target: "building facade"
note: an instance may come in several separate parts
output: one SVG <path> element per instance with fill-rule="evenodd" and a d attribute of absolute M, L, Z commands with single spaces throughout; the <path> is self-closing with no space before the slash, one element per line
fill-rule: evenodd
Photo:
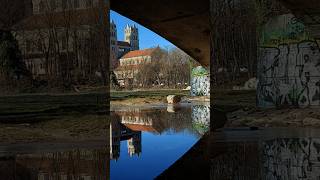
<path fill-rule="evenodd" d="M 130 51 L 139 50 L 139 34 L 138 29 L 135 25 L 129 26 L 131 25 L 126 25 L 124 32 L 124 41 L 122 41 L 118 40 L 117 33 L 117 27 L 113 19 L 110 23 L 110 64 L 111 70 L 112 70 L 116 69 L 119 65 L 119 58 L 120 58 Z"/>
<path fill-rule="evenodd" d="M 159 46 L 158 48 L 152 48 L 148 49 L 131 51 L 126 54 L 120 58 L 119 63 L 119 67 L 115 69 L 115 73 L 117 77 L 118 81 L 121 86 L 129 86 L 136 85 L 137 78 L 137 74 L 138 74 L 140 69 L 143 65 L 147 63 L 151 63 L 154 58 L 155 53 L 160 50 Z"/>
<path fill-rule="evenodd" d="M 82 78 L 82 82 L 86 82 L 90 79 L 102 77 L 108 72 L 108 67 L 102 69 L 101 64 L 106 64 L 109 60 L 109 66 L 112 71 L 119 66 L 119 58 L 131 51 L 139 49 L 139 40 L 138 29 L 134 24 L 133 26 L 127 25 L 124 31 L 125 36 L 123 41 L 119 41 L 117 35 L 117 27 L 114 21 L 110 22 L 110 34 L 108 44 L 96 43 L 103 40 L 98 30 L 101 20 L 99 14 L 100 11 L 99 0 L 74 0 L 70 1 L 52 0 L 32 0 L 31 13 L 28 17 L 19 22 L 13 26 L 13 33 L 17 40 L 25 62 L 28 69 L 32 74 L 34 79 L 45 80 L 59 79 L 60 82 L 66 82 L 65 79 L 69 79 L 69 81 L 76 81 Z M 110 48 L 108 58 L 106 58 L 106 53 L 102 53 L 102 48 L 106 50 Z M 108 25 L 109 23 L 103 23 Z"/>
<path fill-rule="evenodd" d="M 13 26 L 13 33 L 17 40 L 25 62 L 34 79 L 38 79 L 50 81 L 56 80 L 56 82 L 75 82 L 79 83 L 96 78 L 102 78 L 106 79 L 106 75 L 108 71 L 109 47 L 109 41 L 108 36 L 105 31 L 109 24 L 107 15 L 101 18 L 101 11 L 108 12 L 108 7 L 101 5 L 99 0 L 76 0 L 72 1 L 44 0 L 32 0 L 32 14 Z"/>

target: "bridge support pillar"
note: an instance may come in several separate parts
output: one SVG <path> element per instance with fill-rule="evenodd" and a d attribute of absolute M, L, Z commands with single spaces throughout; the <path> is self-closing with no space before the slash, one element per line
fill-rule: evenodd
<path fill-rule="evenodd" d="M 234 1 L 216 0 L 211 0 L 210 7 L 210 18 L 211 40 L 210 49 L 211 53 L 210 56 L 211 86 L 218 86 L 225 83 L 229 83 L 232 81 L 237 81 L 240 76 L 241 69 L 245 67 L 248 71 L 248 78 L 254 77 L 255 75 L 257 53 L 256 24 L 257 22 L 255 14 L 253 1 L 247 0 Z"/>
<path fill-rule="evenodd" d="M 208 70 L 206 70 L 210 67 L 206 68 L 202 66 L 198 66 L 194 68 L 193 67 L 191 74 L 190 87 L 191 85 L 191 96 L 210 96 L 210 74 Z"/>
<path fill-rule="evenodd" d="M 217 0 L 211 0 L 210 14 L 211 36 L 211 84 L 221 84 L 227 81 L 236 80 L 238 75 L 236 70 L 243 66 L 247 67 L 251 77 L 256 76 L 258 80 L 257 93 L 257 106 L 265 108 L 270 107 L 293 107 L 320 106 L 320 40 L 314 37 L 315 31 L 311 34 L 307 27 L 302 23 L 284 7 L 280 4 L 254 4 L 258 2 L 250 0 L 231 1 Z M 279 9 L 275 12 L 274 8 Z"/>
<path fill-rule="evenodd" d="M 305 25 L 299 21 L 293 14 L 284 14 L 278 16 L 272 17 L 265 23 L 262 29 L 260 37 L 259 52 L 257 71 L 257 76 L 259 81 L 257 91 L 257 105 L 260 107 L 269 107 L 292 106 L 297 107 L 316 106 L 320 106 L 320 54 L 319 41 L 307 33 Z"/>

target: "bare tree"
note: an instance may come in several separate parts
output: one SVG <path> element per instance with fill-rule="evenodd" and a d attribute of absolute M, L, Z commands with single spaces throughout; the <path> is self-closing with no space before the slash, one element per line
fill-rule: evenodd
<path fill-rule="evenodd" d="M 211 39 L 212 52 L 211 71 L 213 83 L 222 84 L 230 81 L 234 81 L 240 77 L 240 68 L 244 67 L 247 68 L 247 77 L 251 77 L 255 76 L 255 70 L 257 55 L 257 19 L 255 5 L 254 1 L 238 1 L 232 0 L 228 1 L 220 0 L 216 0 L 211 3 Z"/>
<path fill-rule="evenodd" d="M 175 88 L 184 86 L 187 82 L 188 85 L 190 81 L 190 63 L 194 61 L 192 58 L 179 49 L 174 48 L 169 51 L 166 51 L 161 49 L 153 54 L 152 60 L 150 63 L 146 63 L 141 66 L 137 75 L 137 84 L 141 84 L 145 88 L 154 86 L 158 87 Z"/>
<path fill-rule="evenodd" d="M 92 0 L 88 0 L 87 7 L 79 10 L 75 8 L 71 1 L 66 1 L 66 4 L 57 10 L 56 4 L 52 4 L 52 1 L 42 1 L 41 7 L 43 8 L 40 13 L 34 16 L 35 20 L 28 23 L 34 23 L 29 33 L 23 34 L 34 34 L 32 41 L 42 55 L 43 61 L 45 65 L 45 69 L 46 79 L 50 86 L 63 86 L 70 89 L 73 85 L 88 84 L 97 84 L 108 85 L 109 77 L 108 65 L 109 53 L 109 46 L 108 33 L 109 29 L 108 6 L 105 1 L 101 0 L 97 1 Z M 25 36 L 26 39 L 31 37 Z M 25 31 L 22 27 L 21 31 Z"/>

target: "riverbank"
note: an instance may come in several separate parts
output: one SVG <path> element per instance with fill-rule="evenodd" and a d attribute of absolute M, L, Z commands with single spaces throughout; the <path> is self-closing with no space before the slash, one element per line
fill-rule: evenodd
<path fill-rule="evenodd" d="M 51 117 L 50 120 L 46 120 L 40 121 L 36 123 L 5 123 L 0 123 L 0 144 L 5 143 L 20 143 L 43 142 L 67 142 L 90 141 L 101 140 L 105 141 L 108 136 L 108 132 L 110 119 L 106 116 L 96 115 L 75 115 L 71 116 L 65 116 Z"/>
<path fill-rule="evenodd" d="M 11 96 L 0 96 L 0 143 L 21 143 L 44 142 L 72 142 L 87 141 L 104 140 L 108 139 L 110 116 L 107 115 L 110 105 L 107 100 L 111 98 L 111 104 L 122 104 L 124 103 L 137 105 L 138 103 L 145 104 L 163 102 L 168 94 L 183 94 L 187 92 L 176 90 L 167 90 L 163 91 L 112 92 L 110 97 L 105 93 L 98 92 L 80 93 L 56 94 L 23 94 Z M 145 103 L 147 99 L 149 103 Z"/>
<path fill-rule="evenodd" d="M 29 117 L 29 119 L 33 119 L 36 117 L 78 113 L 89 114 L 106 113 L 110 105 L 132 105 L 166 103 L 166 97 L 169 95 L 175 95 L 188 96 L 189 91 L 179 90 L 151 90 L 149 91 L 113 91 L 109 94 L 102 92 L 67 93 L 63 94 L 23 94 L 7 96 L 0 96 L 0 122 L 2 122 L 6 119 L 15 119 L 12 117 L 16 116 L 18 118 L 16 119 Z M 110 103 L 109 105 L 108 99 L 110 99 Z"/>
<path fill-rule="evenodd" d="M 110 119 L 107 115 L 109 107 L 120 107 L 145 106 L 146 108 L 154 106 L 167 106 L 166 99 L 167 95 L 177 95 L 184 96 L 189 101 L 204 101 L 209 99 L 193 98 L 188 95 L 190 91 L 176 90 L 160 90 L 158 91 L 151 90 L 147 91 L 129 91 L 111 92 L 110 97 L 105 93 L 98 92 L 82 93 L 58 94 L 28 94 L 12 96 L 0 96 L 0 142 L 32 142 L 52 140 L 52 141 L 67 140 L 81 140 L 105 138 L 105 132 Z M 214 90 L 212 96 L 211 105 L 227 113 L 228 121 L 225 127 L 320 127 L 320 109 L 315 108 L 301 109 L 260 109 L 255 107 L 255 91 Z M 107 98 L 111 100 L 109 105 Z M 175 113 L 175 110 L 169 110 Z"/>
<path fill-rule="evenodd" d="M 232 112 L 228 114 L 228 120 L 227 127 L 320 127 L 320 107 L 310 107 L 308 108 L 295 108 L 277 109 L 273 108 L 269 109 L 250 108 L 246 109 L 242 109 Z"/>

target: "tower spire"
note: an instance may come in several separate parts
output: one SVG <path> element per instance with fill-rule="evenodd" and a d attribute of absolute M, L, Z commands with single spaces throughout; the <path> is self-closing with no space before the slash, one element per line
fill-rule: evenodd
<path fill-rule="evenodd" d="M 135 24 L 131 25 L 127 24 L 126 28 L 125 29 L 125 38 L 124 36 L 125 41 L 129 43 L 131 47 L 131 50 L 139 50 L 139 34 L 138 29 Z"/>

